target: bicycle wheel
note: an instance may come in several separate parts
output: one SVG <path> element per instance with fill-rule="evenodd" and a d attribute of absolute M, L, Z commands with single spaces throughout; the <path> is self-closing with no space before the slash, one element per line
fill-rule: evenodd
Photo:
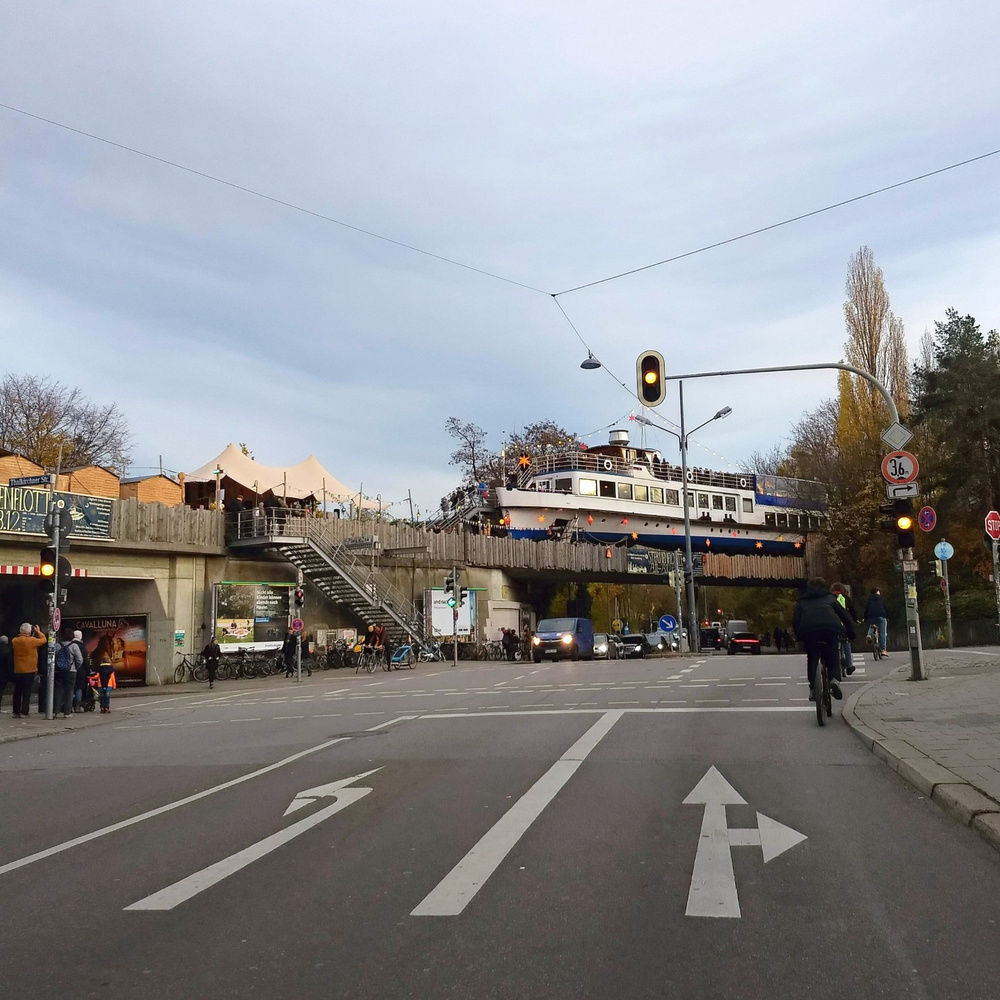
<path fill-rule="evenodd" d="M 182 659 L 181 663 L 176 667 L 173 676 L 174 683 L 179 684 L 184 682 L 187 665 L 186 659 Z"/>
<path fill-rule="evenodd" d="M 825 726 L 824 683 L 824 678 L 826 673 L 826 669 L 825 665 L 818 663 L 815 670 L 813 686 L 813 693 L 815 701 L 816 710 L 818 725 Z"/>
<path fill-rule="evenodd" d="M 199 662 L 195 667 L 193 672 L 194 680 L 196 681 L 203 682 L 208 680 L 208 672 L 207 665 L 203 662 Z"/>

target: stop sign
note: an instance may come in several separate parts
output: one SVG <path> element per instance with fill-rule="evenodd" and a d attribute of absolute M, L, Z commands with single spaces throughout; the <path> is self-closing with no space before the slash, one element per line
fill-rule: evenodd
<path fill-rule="evenodd" d="M 1000 514 L 996 510 L 992 510 L 986 515 L 985 522 L 985 529 L 987 534 L 995 541 L 1000 540 Z"/>

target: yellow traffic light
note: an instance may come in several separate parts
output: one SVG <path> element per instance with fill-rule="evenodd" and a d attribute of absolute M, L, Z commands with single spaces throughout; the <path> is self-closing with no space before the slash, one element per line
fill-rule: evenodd
<path fill-rule="evenodd" d="M 652 385 L 656 383 L 658 379 L 657 373 L 654 371 L 647 371 L 644 377 L 644 381 L 649 385 Z"/>
<path fill-rule="evenodd" d="M 913 518 L 907 515 L 903 515 L 899 517 L 898 516 L 896 524 L 897 530 L 907 531 L 913 528 Z"/>
<path fill-rule="evenodd" d="M 636 366 L 637 370 L 637 396 L 643 405 L 651 407 L 656 406 L 663 402 L 666 393 L 665 380 L 665 363 L 662 355 L 655 351 L 645 351 L 638 357 Z"/>

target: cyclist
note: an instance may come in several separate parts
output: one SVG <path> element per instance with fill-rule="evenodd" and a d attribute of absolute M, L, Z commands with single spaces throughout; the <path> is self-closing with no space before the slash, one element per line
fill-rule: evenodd
<path fill-rule="evenodd" d="M 847 586 L 839 582 L 831 586 L 831 591 L 840 605 L 848 614 L 854 624 L 859 621 L 857 613 L 849 595 Z M 850 641 L 845 637 L 841 643 L 842 660 L 846 674 L 850 675 L 854 673 L 853 656 Z"/>
<path fill-rule="evenodd" d="M 873 588 L 866 602 L 864 617 L 867 623 L 877 625 L 877 640 L 883 653 L 886 651 L 888 610 L 885 602 L 878 588 Z"/>
<path fill-rule="evenodd" d="M 796 603 L 793 616 L 793 628 L 795 635 L 805 644 L 807 656 L 807 673 L 809 685 L 809 700 L 815 700 L 813 685 L 817 666 L 821 657 L 827 666 L 832 694 L 836 699 L 841 700 L 839 661 L 837 649 L 844 636 L 854 640 L 856 635 L 853 623 L 846 610 L 842 607 L 821 578 L 814 578 L 809 581 L 805 590 Z"/>

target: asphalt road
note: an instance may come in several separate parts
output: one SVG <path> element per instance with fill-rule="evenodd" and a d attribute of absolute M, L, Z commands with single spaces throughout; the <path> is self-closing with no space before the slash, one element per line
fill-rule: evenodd
<path fill-rule="evenodd" d="M 127 714 L 80 732 L 6 744 L 0 748 L 0 995 L 6 999 L 50 997 L 479 998 L 994 998 L 1000 994 L 1000 863 L 993 849 L 904 784 L 838 721 L 820 730 L 808 702 L 801 656 L 791 654 L 586 663 L 422 665 L 414 671 L 360 676 L 335 670 L 298 685 L 280 679 L 183 695 L 129 700 Z M 870 659 L 852 684 L 873 677 Z"/>

